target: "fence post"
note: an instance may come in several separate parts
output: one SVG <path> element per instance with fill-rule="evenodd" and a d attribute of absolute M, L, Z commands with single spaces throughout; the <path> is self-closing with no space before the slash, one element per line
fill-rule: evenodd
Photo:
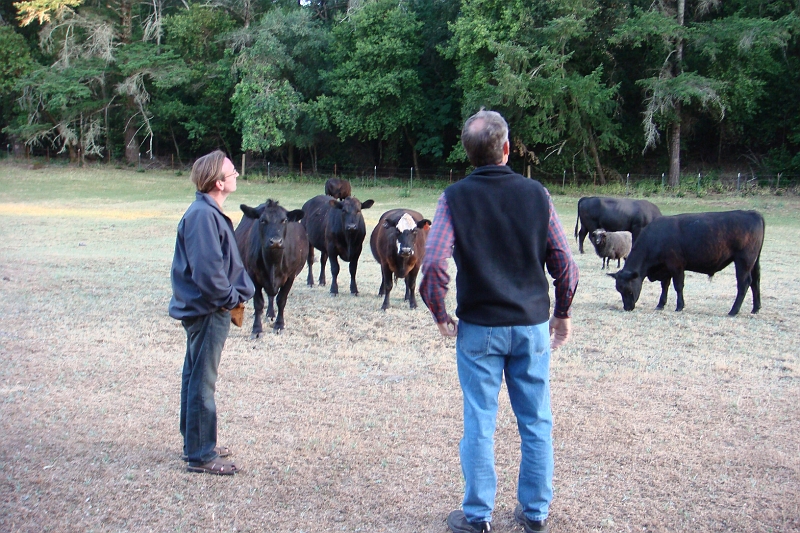
<path fill-rule="evenodd" d="M 629 187 L 629 183 L 630 173 L 627 173 L 626 180 L 626 192 L 628 192 Z"/>
<path fill-rule="evenodd" d="M 138 157 L 137 170 L 140 170 L 141 168 L 141 153 L 138 153 Z"/>
<path fill-rule="evenodd" d="M 562 192 L 565 188 L 566 170 L 563 171 L 562 184 Z"/>
<path fill-rule="evenodd" d="M 778 173 L 777 175 L 776 186 L 776 190 L 779 189 L 779 184 L 782 173 Z"/>
<path fill-rule="evenodd" d="M 271 163 L 269 162 L 268 161 L 267 167 L 268 173 L 267 178 L 268 176 L 268 180 L 270 177 L 270 167 Z"/>
<path fill-rule="evenodd" d="M 738 173 L 737 176 L 737 191 L 741 190 L 740 189 L 740 183 L 741 173 Z"/>
<path fill-rule="evenodd" d="M 246 157 L 244 152 L 242 155 L 242 162 L 241 166 L 242 170 L 241 174 L 243 178 L 244 177 L 246 173 L 245 171 L 246 169 Z"/>
<path fill-rule="evenodd" d="M 413 187 L 413 179 L 414 167 L 412 166 L 410 170 L 411 177 L 410 178 L 410 185 L 409 189 L 410 191 Z"/>
<path fill-rule="evenodd" d="M 334 179 L 337 175 L 337 165 L 335 162 L 334 167 Z"/>
<path fill-rule="evenodd" d="M 377 186 L 377 166 L 374 166 L 374 186 Z"/>
<path fill-rule="evenodd" d="M 701 187 L 701 172 L 698 172 L 697 187 L 697 191 L 699 194 Z"/>
<path fill-rule="evenodd" d="M 302 177 L 303 173 L 303 164 L 301 160 L 300 162 L 300 177 Z"/>
<path fill-rule="evenodd" d="M 665 173 L 662 172 L 662 178 L 661 183 L 662 187 L 665 187 L 666 184 L 665 179 Z"/>

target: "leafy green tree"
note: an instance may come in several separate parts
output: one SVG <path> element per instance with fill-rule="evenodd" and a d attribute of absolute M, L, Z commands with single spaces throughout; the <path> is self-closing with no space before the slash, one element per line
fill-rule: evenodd
<path fill-rule="evenodd" d="M 328 94 L 318 100 L 319 108 L 327 114 L 342 140 L 351 137 L 363 141 L 388 141 L 402 135 L 411 149 L 414 167 L 419 170 L 417 141 L 420 128 L 424 121 L 423 93 L 418 68 L 423 52 L 423 44 L 420 34 L 423 25 L 409 4 L 392 0 L 377 0 L 362 5 L 333 28 L 333 41 L 329 55 L 332 69 L 323 75 Z"/>
<path fill-rule="evenodd" d="M 597 10 L 594 0 L 567 2 L 545 0 L 533 3 L 522 1 L 468 0 L 463 2 L 460 16 L 453 26 L 454 36 L 447 52 L 455 59 L 459 72 L 458 83 L 464 92 L 463 115 L 467 116 L 483 106 L 499 110 L 508 118 L 512 128 L 515 147 L 528 162 L 548 168 L 548 159 L 562 167 L 578 159 L 588 171 L 593 167 L 603 183 L 604 173 L 599 154 L 604 150 L 625 148 L 617 134 L 618 125 L 613 122 L 617 86 L 609 86 L 604 78 L 603 68 L 574 61 L 576 51 L 592 44 L 591 19 Z"/>
<path fill-rule="evenodd" d="M 262 153 L 277 149 L 286 150 L 289 166 L 293 168 L 295 147 L 308 150 L 312 157 L 312 166 L 316 168 L 316 147 L 319 125 L 315 119 L 315 98 L 320 94 L 319 71 L 323 66 L 322 58 L 327 41 L 327 34 L 321 24 L 313 19 L 310 10 L 294 8 L 289 10 L 275 9 L 265 14 L 259 22 L 232 38 L 233 47 L 240 50 L 234 64 L 240 78 L 231 97 L 236 125 L 241 128 L 243 149 Z"/>
<path fill-rule="evenodd" d="M 20 95 L 15 90 L 15 86 L 20 77 L 24 76 L 34 68 L 35 64 L 31 56 L 29 48 L 24 38 L 10 26 L 0 26 L 0 118 L 0 131 L 8 126 L 16 98 Z"/>
<path fill-rule="evenodd" d="M 230 155 L 238 149 L 239 135 L 234 126 L 230 99 L 237 81 L 232 72 L 232 54 L 226 54 L 226 36 L 236 28 L 236 22 L 221 9 L 191 3 L 188 8 L 166 16 L 164 22 L 166 47 L 184 60 L 187 66 L 186 76 L 181 83 L 162 90 L 156 88 L 150 108 L 157 119 L 153 126 L 156 132 L 171 141 L 181 164 L 181 147 L 193 153 L 205 152 L 223 145 Z"/>

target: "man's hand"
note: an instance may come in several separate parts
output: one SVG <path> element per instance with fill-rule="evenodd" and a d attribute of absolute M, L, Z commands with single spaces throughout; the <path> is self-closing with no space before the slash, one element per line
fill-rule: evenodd
<path fill-rule="evenodd" d="M 571 332 L 571 318 L 557 318 L 553 315 L 549 322 L 549 330 L 551 337 L 551 349 L 555 349 L 565 344 L 569 340 Z"/>
<path fill-rule="evenodd" d="M 458 329 L 457 323 L 449 314 L 444 322 L 436 324 L 442 336 L 449 337 L 456 337 Z"/>

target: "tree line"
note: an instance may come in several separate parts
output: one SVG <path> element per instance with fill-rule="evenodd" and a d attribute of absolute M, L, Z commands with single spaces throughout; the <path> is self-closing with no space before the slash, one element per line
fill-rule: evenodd
<path fill-rule="evenodd" d="M 675 186 L 688 167 L 705 169 L 748 168 L 766 172 L 800 173 L 800 48 L 800 2 L 785 0 L 385 0 L 165 0 L 0 0 L 0 123 L 4 144 L 18 143 L 36 152 L 60 153 L 74 161 L 81 159 L 136 162 L 138 158 L 172 155 L 182 162 L 219 147 L 232 155 L 244 153 L 315 172 L 320 167 L 430 168 L 468 165 L 459 141 L 462 120 L 482 107 L 499 110 L 510 122 L 514 162 L 540 175 L 560 176 L 564 169 L 590 174 L 602 185 L 623 167 L 638 172 L 667 172 L 669 185 Z"/>

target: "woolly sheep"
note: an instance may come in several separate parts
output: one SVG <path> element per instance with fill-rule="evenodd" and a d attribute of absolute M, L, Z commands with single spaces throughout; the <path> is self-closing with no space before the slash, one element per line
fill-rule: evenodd
<path fill-rule="evenodd" d="M 603 259 L 603 264 L 602 269 L 606 269 L 606 264 L 610 268 L 610 260 L 617 259 L 618 263 L 617 268 L 620 268 L 620 259 L 627 259 L 632 247 L 632 233 L 627 231 L 608 232 L 603 229 L 597 229 L 591 233 L 591 241 L 594 246 L 597 255 Z"/>

